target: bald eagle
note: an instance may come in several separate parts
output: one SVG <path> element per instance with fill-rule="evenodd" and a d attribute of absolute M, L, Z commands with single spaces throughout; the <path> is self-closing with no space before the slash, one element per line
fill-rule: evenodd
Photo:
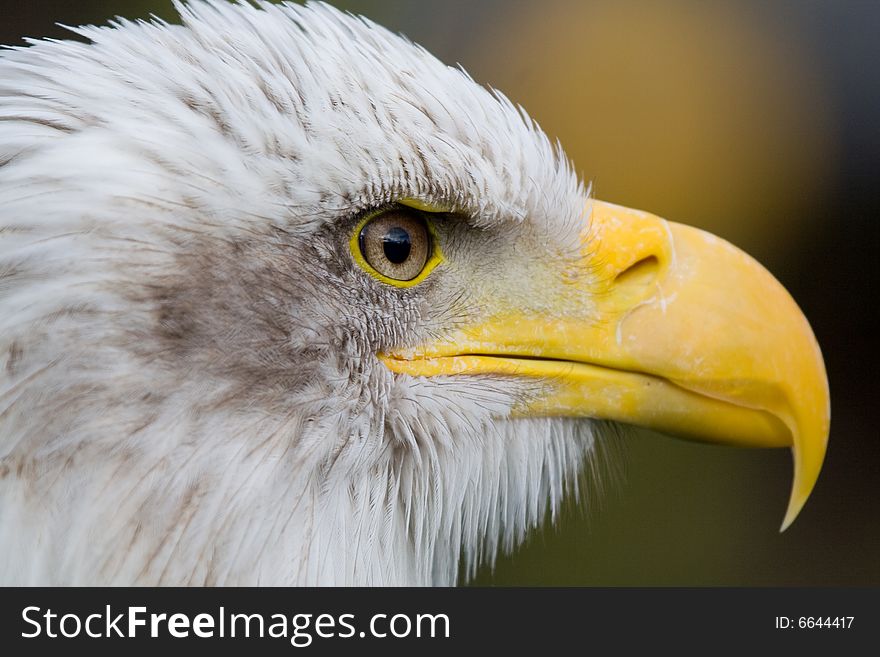
<path fill-rule="evenodd" d="M 784 527 L 794 519 L 812 489 L 824 457 L 830 414 L 824 363 L 808 323 L 786 291 L 755 261 L 714 235 L 593 198 L 561 151 L 520 108 L 398 35 L 323 4 L 300 6 L 196 0 L 177 6 L 183 24 L 124 21 L 73 30 L 89 42 L 37 41 L 0 53 L 0 553 L 0 582 L 7 584 L 262 584 L 448 585 L 516 544 L 562 502 L 593 454 L 607 422 L 641 425 L 697 440 L 792 448 L 795 481 Z"/>

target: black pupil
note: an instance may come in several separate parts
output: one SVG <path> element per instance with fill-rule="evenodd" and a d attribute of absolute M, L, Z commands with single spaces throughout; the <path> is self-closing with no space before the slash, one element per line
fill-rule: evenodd
<path fill-rule="evenodd" d="M 412 240 L 409 232 L 404 228 L 397 226 L 388 230 L 383 237 L 383 249 L 386 257 L 392 264 L 401 264 L 407 260 L 410 254 L 412 246 Z"/>

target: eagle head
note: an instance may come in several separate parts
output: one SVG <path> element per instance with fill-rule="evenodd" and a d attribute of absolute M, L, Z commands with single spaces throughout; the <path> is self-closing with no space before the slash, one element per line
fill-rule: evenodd
<path fill-rule="evenodd" d="M 183 24 L 123 21 L 73 30 L 89 42 L 39 41 L 0 52 L 0 541 L 0 581 L 9 584 L 450 584 L 517 543 L 573 492 L 609 421 L 638 424 L 683 436 L 733 444 L 791 447 L 796 476 L 786 524 L 798 513 L 819 473 L 828 432 L 828 390 L 822 359 L 809 325 L 787 293 L 760 265 L 726 242 L 703 232 L 592 198 L 561 151 L 519 107 L 401 37 L 323 4 L 249 5 L 195 0 L 177 5 Z"/>

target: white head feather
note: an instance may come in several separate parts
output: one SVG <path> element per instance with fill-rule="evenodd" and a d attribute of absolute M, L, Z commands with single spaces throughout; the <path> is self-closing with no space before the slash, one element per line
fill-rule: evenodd
<path fill-rule="evenodd" d="M 183 26 L 126 22 L 75 30 L 92 43 L 38 42 L 0 54 L 0 550 L 0 581 L 6 584 L 450 584 L 523 538 L 573 487 L 593 444 L 589 421 L 506 419 L 512 404 L 534 390 L 509 380 L 468 377 L 421 379 L 393 375 L 376 358 L 377 347 L 412 343 L 441 332 L 480 307 L 480 288 L 504 294 L 505 282 L 528 273 L 473 263 L 469 290 L 439 280 L 426 292 L 401 296 L 350 266 L 347 242 L 352 217 L 406 196 L 455 207 L 476 235 L 542 245 L 548 254 L 575 251 L 587 195 L 560 152 L 521 110 L 397 35 L 321 4 L 254 6 L 213 1 L 180 6 Z"/>

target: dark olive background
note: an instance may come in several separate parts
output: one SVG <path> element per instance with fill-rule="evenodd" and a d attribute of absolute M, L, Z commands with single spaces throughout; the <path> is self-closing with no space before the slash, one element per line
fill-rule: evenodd
<path fill-rule="evenodd" d="M 688 443 L 636 430 L 603 440 L 596 471 L 588 476 L 589 504 L 568 504 L 557 523 L 535 530 L 524 546 L 478 573 L 477 585 L 880 585 L 880 441 L 878 437 L 877 305 L 880 198 L 880 86 L 878 82 L 880 3 L 833 0 L 706 2 L 636 0 L 565 2 L 372 1 L 335 3 L 403 33 L 450 64 L 461 63 L 479 82 L 493 85 L 526 107 L 552 137 L 559 137 L 597 197 L 643 209 L 716 232 L 759 258 L 789 289 L 810 320 L 825 355 L 832 393 L 832 429 L 824 470 L 802 514 L 788 532 L 778 534 L 791 480 L 790 456 L 786 450 L 742 450 Z M 175 18 L 170 2 L 163 0 L 4 1 L 0 14 L 0 43 L 20 44 L 23 36 L 66 38 L 61 24 L 103 23 L 113 16 Z"/>

